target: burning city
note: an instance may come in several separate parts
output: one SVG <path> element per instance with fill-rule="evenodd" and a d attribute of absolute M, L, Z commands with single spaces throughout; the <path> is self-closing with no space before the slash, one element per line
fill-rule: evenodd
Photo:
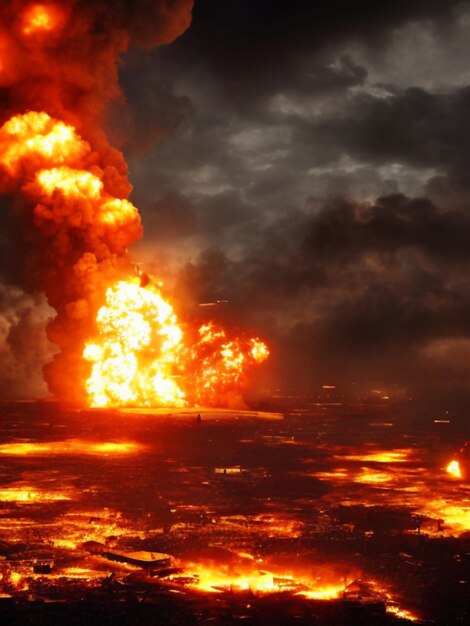
<path fill-rule="evenodd" d="M 413 137 L 431 155 L 399 156 L 398 142 L 410 129 L 393 132 L 389 125 L 396 98 L 409 99 L 398 111 L 419 111 L 419 129 L 431 106 L 427 83 L 405 89 L 395 65 L 414 40 L 444 46 L 436 33 L 445 23 L 459 35 L 470 20 L 464 3 L 449 3 L 448 13 L 431 3 L 412 2 L 398 14 L 391 2 L 367 12 L 360 2 L 314 9 L 301 2 L 216 3 L 212 0 L 4 0 L 0 15 L 0 188 L 2 211 L 0 282 L 0 353 L 2 357 L 0 463 L 0 607 L 2 624 L 188 624 L 459 625 L 470 620 L 470 456 L 467 313 L 462 275 L 468 247 L 461 175 L 464 159 L 448 171 L 431 157 L 455 152 L 437 146 L 451 122 L 432 139 Z M 434 97 L 447 96 L 428 126 L 437 125 L 452 98 L 441 86 Z M 463 81 L 454 64 L 452 90 Z M 394 145 L 378 150 L 381 136 Z M 410 62 L 408 80 L 418 80 Z M 444 203 L 454 193 L 455 207 Z"/>

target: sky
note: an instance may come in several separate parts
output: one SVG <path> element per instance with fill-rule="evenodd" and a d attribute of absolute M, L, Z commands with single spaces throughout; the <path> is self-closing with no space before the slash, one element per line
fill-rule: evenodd
<path fill-rule="evenodd" d="M 470 259 L 470 180 L 467 172 L 470 158 L 470 2 L 447 0 L 385 0 L 375 4 L 334 0 L 324 3 L 301 0 L 196 0 L 191 27 L 174 42 L 152 50 L 132 48 L 121 58 L 120 77 L 124 97 L 111 107 L 106 128 L 111 141 L 125 152 L 134 189 L 131 198 L 142 214 L 145 236 L 132 250 L 132 256 L 165 279 L 180 303 L 196 312 L 198 303 L 221 299 L 230 301 L 210 311 L 223 321 L 255 331 L 269 343 L 273 354 L 258 383 L 270 389 L 308 393 L 325 384 L 406 389 L 410 394 L 439 393 L 465 396 L 470 382 L 470 289 L 467 276 Z M 0 353 L 7 372 L 0 389 L 3 396 L 42 392 L 40 365 L 51 351 L 42 329 L 47 310 L 40 297 L 5 279 L 0 285 Z M 37 348 L 32 359 L 23 355 L 31 340 Z M 8 241 L 8 218 L 2 217 L 2 238 Z M 0 267 L 11 266 L 11 256 L 3 254 Z"/>

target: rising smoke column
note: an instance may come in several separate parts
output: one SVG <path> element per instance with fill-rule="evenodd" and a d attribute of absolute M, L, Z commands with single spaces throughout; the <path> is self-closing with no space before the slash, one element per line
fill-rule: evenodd
<path fill-rule="evenodd" d="M 109 145 L 101 126 L 107 104 L 121 95 L 118 83 L 118 59 L 131 42 L 149 47 L 169 43 L 182 33 L 190 24 L 193 0 L 94 1 L 26 2 L 20 0 L 2 3 L 0 30 L 0 88 L 2 107 L 2 126 L 0 132 L 0 192 L 15 196 L 14 210 L 21 228 L 28 282 L 38 291 L 43 291 L 58 316 L 48 324 L 48 337 L 61 350 L 44 370 L 48 386 L 55 395 L 73 398 L 82 395 L 79 383 L 84 378 L 83 343 L 92 332 L 97 309 L 110 282 L 133 271 L 126 248 L 142 234 L 138 212 L 127 199 L 131 190 L 127 175 L 127 166 L 121 153 Z"/>
<path fill-rule="evenodd" d="M 101 126 L 108 102 L 120 96 L 117 67 L 119 56 L 133 40 L 149 47 L 170 42 L 188 27 L 193 0 L 125 1 L 91 2 L 68 0 L 64 2 L 8 2 L 0 29 L 0 86 L 5 107 L 0 134 L 0 192 L 14 196 L 14 210 L 23 235 L 22 242 L 27 249 L 25 270 L 36 291 L 42 291 L 58 314 L 48 325 L 48 337 L 60 350 L 45 370 L 45 377 L 52 394 L 69 399 L 87 399 L 92 406 L 161 405 L 239 405 L 240 394 L 247 382 L 247 370 L 266 359 L 270 352 L 258 338 L 229 336 L 226 331 L 209 323 L 197 328 L 179 323 L 170 303 L 165 300 L 154 282 L 137 278 L 127 248 L 142 235 L 140 215 L 128 198 L 131 188 L 123 155 L 109 145 Z"/>

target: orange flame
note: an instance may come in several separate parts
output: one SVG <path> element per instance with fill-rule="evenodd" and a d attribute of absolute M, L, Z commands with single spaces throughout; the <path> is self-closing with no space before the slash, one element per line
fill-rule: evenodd
<path fill-rule="evenodd" d="M 10 456 L 75 455 L 116 456 L 136 453 L 141 450 L 143 446 L 134 442 L 128 441 L 111 441 L 99 442 L 77 439 L 68 439 L 63 441 L 39 442 L 23 442 L 5 443 L 0 445 L 0 455 Z"/>
<path fill-rule="evenodd" d="M 310 600 L 331 600 L 366 596 L 371 600 L 378 600 L 384 603 L 387 612 L 410 621 L 419 621 L 418 616 L 400 606 L 397 599 L 388 586 L 372 579 L 364 582 L 358 577 L 359 573 L 351 570 L 347 576 L 333 567 L 318 567 L 309 572 L 300 572 L 286 571 L 276 572 L 265 570 L 260 559 L 257 567 L 255 558 L 248 554 L 243 562 L 237 564 L 217 563 L 183 563 L 183 582 L 188 586 L 207 593 L 241 592 L 248 591 L 256 595 L 263 595 L 277 593 L 289 593 Z M 177 583 L 179 574 L 172 579 Z"/>
<path fill-rule="evenodd" d="M 452 460 L 447 466 L 446 469 L 447 473 L 453 478 L 460 479 L 462 478 L 462 472 L 460 467 L 460 463 L 456 460 Z"/>
<path fill-rule="evenodd" d="M 190 346 L 171 306 L 162 296 L 158 289 L 150 282 L 144 289 L 137 278 L 120 281 L 106 291 L 106 304 L 99 310 L 97 318 L 98 335 L 84 347 L 84 358 L 92 364 L 91 374 L 86 383 L 91 405 L 96 407 L 115 406 L 184 406 L 190 404 L 227 404 L 227 393 L 239 392 L 243 389 L 247 367 L 263 361 L 269 354 L 267 347 L 259 339 L 239 340 L 228 340 L 225 331 L 207 323 L 199 329 L 197 342 Z"/>
<path fill-rule="evenodd" d="M 87 343 L 83 356 L 92 363 L 92 371 L 86 386 L 93 406 L 126 405 L 132 404 L 147 405 L 151 404 L 181 406 L 185 404 L 185 394 L 174 379 L 179 354 L 182 348 L 182 334 L 172 308 L 153 287 L 141 288 L 138 279 L 121 281 L 106 291 L 106 304 L 99 310 L 97 320 L 99 341 Z"/>
<path fill-rule="evenodd" d="M 305 575 L 288 572 L 276 573 L 263 569 L 261 562 L 257 568 L 253 556 L 247 555 L 245 562 L 236 565 L 224 563 L 185 563 L 183 576 L 192 578 L 188 585 L 198 590 L 211 593 L 222 593 L 227 591 L 238 592 L 249 591 L 257 595 L 288 592 L 303 596 L 309 599 L 334 599 L 342 597 L 347 583 L 342 577 L 333 572 L 321 572 L 317 578 Z"/>
<path fill-rule="evenodd" d="M 55 165 L 60 165 L 66 162 L 71 163 L 78 161 L 92 151 L 90 145 L 79 137 L 74 128 L 61 121 L 53 120 L 46 112 L 29 112 L 23 115 L 14 116 L 4 124 L 0 131 L 0 162 L 2 166 L 12 178 L 21 179 L 22 174 L 31 176 L 42 167 L 51 167 Z"/>

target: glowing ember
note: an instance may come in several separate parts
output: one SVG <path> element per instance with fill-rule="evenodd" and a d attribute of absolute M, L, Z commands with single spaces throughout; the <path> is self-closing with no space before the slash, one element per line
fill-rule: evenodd
<path fill-rule="evenodd" d="M 89 581 L 95 579 L 101 579 L 109 575 L 107 571 L 99 571 L 87 568 L 79 567 L 66 567 L 59 573 L 54 575 L 48 574 L 47 577 L 49 579 L 53 579 L 55 578 L 60 579 L 64 578 L 65 579 L 80 580 Z"/>
<path fill-rule="evenodd" d="M 412 450 L 406 449 L 397 449 L 399 450 L 373 452 L 361 454 L 352 454 L 339 457 L 343 460 L 382 463 L 401 463 L 408 462 L 412 454 Z"/>
<path fill-rule="evenodd" d="M 406 609 L 401 608 L 393 604 L 388 604 L 386 608 L 388 612 L 394 615 L 399 618 L 415 622 L 420 620 L 420 618 L 411 612 Z"/>
<path fill-rule="evenodd" d="M 132 523 L 117 511 L 105 509 L 99 510 L 86 510 L 67 513 L 61 517 L 57 525 L 51 528 L 50 542 L 54 547 L 71 550 L 75 550 L 85 542 L 90 541 L 105 543 L 109 537 L 130 538 L 137 538 L 144 539 L 148 537 L 148 532 Z"/>
<path fill-rule="evenodd" d="M 460 463 L 456 460 L 452 460 L 447 466 L 446 469 L 447 473 L 453 478 L 460 479 L 462 478 L 462 472 L 460 467 Z"/>
<path fill-rule="evenodd" d="M 14 502 L 26 504 L 32 504 L 46 502 L 50 502 L 66 500 L 70 500 L 71 498 L 69 494 L 64 492 L 50 491 L 39 489 L 32 486 L 26 486 L 13 486 L 0 489 L 0 502 Z"/>
<path fill-rule="evenodd" d="M 82 454 L 99 456 L 132 454 L 142 450 L 142 445 L 132 442 L 92 442 L 76 439 L 70 439 L 65 441 L 45 442 L 21 442 L 4 444 L 0 445 L 0 455 L 12 456 L 55 455 Z"/>
<path fill-rule="evenodd" d="M 365 467 L 361 469 L 361 473 L 354 476 L 354 482 L 368 484 L 381 484 L 391 482 L 394 478 L 393 474 L 385 472 L 375 471 Z"/>
<path fill-rule="evenodd" d="M 259 514 L 249 517 L 241 515 L 221 516 L 220 521 L 224 528 L 228 529 L 235 534 L 249 527 L 250 533 L 263 535 L 269 537 L 289 537 L 293 538 L 302 536 L 303 523 L 299 520 L 285 517 L 281 514 L 274 514 Z"/>
<path fill-rule="evenodd" d="M 388 588 L 376 581 L 369 581 L 368 583 L 371 588 L 377 595 L 385 603 L 387 612 L 392 614 L 400 618 L 415 622 L 421 620 L 418 616 L 410 611 L 400 606 L 392 593 Z"/>

